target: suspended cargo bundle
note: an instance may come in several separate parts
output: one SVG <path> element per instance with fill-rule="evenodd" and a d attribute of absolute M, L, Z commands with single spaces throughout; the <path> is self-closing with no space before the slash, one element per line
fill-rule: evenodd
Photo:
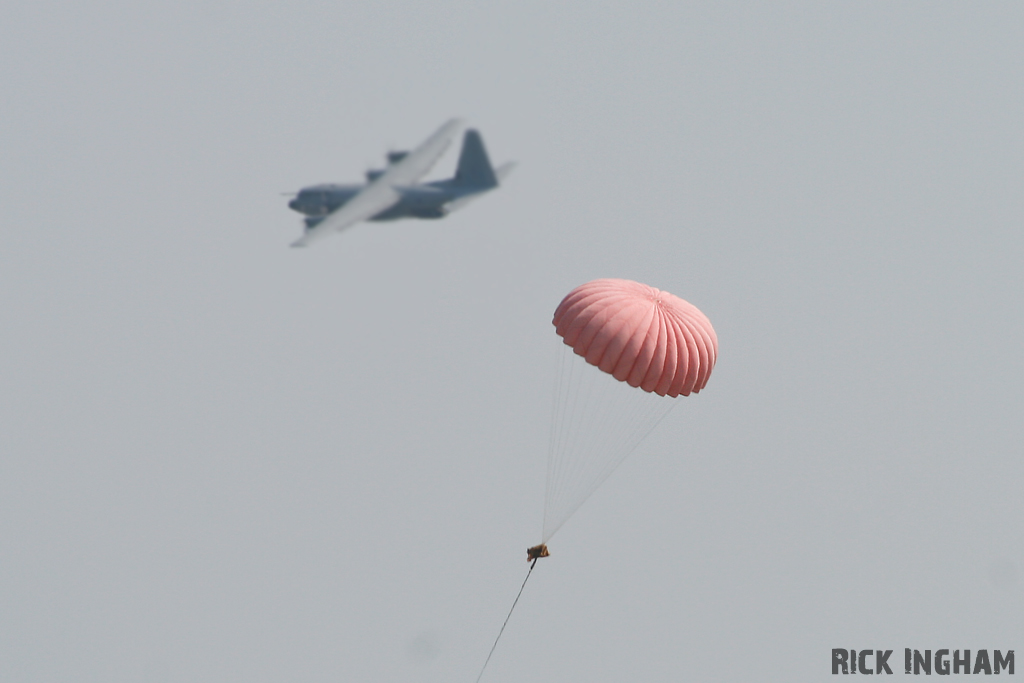
<path fill-rule="evenodd" d="M 708 381 L 717 357 L 717 337 L 709 320 L 698 308 L 678 297 L 632 280 L 598 279 L 577 287 L 564 298 L 554 313 L 553 323 L 564 344 L 556 386 L 549 451 L 542 543 L 529 550 L 529 559 L 547 556 L 546 543 L 672 408 L 678 397 L 700 392 Z"/>

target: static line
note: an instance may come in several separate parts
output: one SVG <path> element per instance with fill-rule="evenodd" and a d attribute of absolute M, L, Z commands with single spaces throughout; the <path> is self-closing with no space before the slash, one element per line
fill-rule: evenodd
<path fill-rule="evenodd" d="M 475 682 L 479 683 L 486 668 L 495 650 L 499 640 L 508 623 L 514 609 L 536 564 L 538 558 L 535 558 L 531 564 L 525 579 L 520 589 L 493 645 Z"/>

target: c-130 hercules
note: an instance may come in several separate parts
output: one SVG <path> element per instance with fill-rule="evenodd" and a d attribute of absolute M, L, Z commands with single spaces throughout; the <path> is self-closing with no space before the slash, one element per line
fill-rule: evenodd
<path fill-rule="evenodd" d="M 292 209 L 305 215 L 305 233 L 290 246 L 303 247 L 364 220 L 386 221 L 409 217 L 433 219 L 441 218 L 486 192 L 495 189 L 513 168 L 514 163 L 506 163 L 496 169 L 491 166 L 481 135 L 474 129 L 466 130 L 456 172 L 453 178 L 425 183 L 418 183 L 442 155 L 461 128 L 461 121 L 454 119 L 449 121 L 412 152 L 391 152 L 387 154 L 388 168 L 366 171 L 366 183 L 361 185 L 323 184 L 302 188 L 288 205 Z"/>

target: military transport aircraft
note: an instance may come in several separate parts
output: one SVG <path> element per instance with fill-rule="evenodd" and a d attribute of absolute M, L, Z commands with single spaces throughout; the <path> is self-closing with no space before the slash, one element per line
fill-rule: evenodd
<path fill-rule="evenodd" d="M 387 169 L 366 171 L 366 184 L 356 185 L 323 184 L 302 188 L 287 206 L 305 215 L 305 233 L 290 246 L 303 247 L 364 220 L 385 221 L 408 217 L 436 219 L 443 217 L 484 193 L 496 188 L 512 169 L 515 164 L 507 163 L 496 169 L 492 168 L 480 134 L 474 129 L 466 130 L 456 172 L 453 178 L 425 183 L 417 183 L 438 160 L 456 136 L 462 124 L 458 119 L 449 121 L 412 152 L 394 151 L 387 154 Z"/>

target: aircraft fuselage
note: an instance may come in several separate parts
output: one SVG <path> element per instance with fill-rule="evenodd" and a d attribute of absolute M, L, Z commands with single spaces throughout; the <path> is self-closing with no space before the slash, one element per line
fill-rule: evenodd
<path fill-rule="evenodd" d="M 437 181 L 403 188 L 396 188 L 400 195 L 399 203 L 368 219 L 372 221 L 390 221 L 405 218 L 415 218 L 436 219 L 444 217 L 448 212 L 447 205 L 463 197 L 480 192 L 482 188 L 466 187 L 453 187 L 451 181 Z M 306 227 L 312 227 L 329 214 L 338 209 L 362 191 L 367 185 L 320 184 L 301 189 L 288 205 L 292 209 L 305 215 Z"/>

